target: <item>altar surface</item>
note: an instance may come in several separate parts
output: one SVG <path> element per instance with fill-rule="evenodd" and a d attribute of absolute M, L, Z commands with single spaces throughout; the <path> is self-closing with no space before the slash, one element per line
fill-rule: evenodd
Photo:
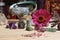
<path fill-rule="evenodd" d="M 27 31 L 24 29 L 8 29 L 4 28 L 7 26 L 5 25 L 0 25 L 0 40 L 60 40 L 60 31 L 54 32 L 47 32 L 47 31 L 41 34 L 43 35 L 39 37 L 24 37 L 20 35 L 22 35 L 35 33 L 39 33 L 38 32 L 33 30 L 34 31 Z M 41 33 L 41 32 L 40 31 L 40 33 Z"/>

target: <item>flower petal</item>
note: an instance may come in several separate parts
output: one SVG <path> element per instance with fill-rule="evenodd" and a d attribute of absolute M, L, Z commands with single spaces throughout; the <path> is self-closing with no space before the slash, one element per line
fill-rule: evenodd
<path fill-rule="evenodd" d="M 50 14 L 47 10 L 43 9 L 38 9 L 40 10 L 36 10 L 33 15 L 32 17 L 34 18 L 33 21 L 33 23 L 39 25 L 41 27 L 45 26 L 49 21 L 50 19 Z M 46 20 L 41 23 L 37 23 L 39 22 L 37 21 L 39 16 L 41 15 L 44 16 L 45 19 Z"/>

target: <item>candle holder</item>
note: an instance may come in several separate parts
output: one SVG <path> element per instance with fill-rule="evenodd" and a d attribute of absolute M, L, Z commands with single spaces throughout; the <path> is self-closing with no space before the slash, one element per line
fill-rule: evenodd
<path fill-rule="evenodd" d="M 12 15 L 13 13 L 18 16 L 19 19 L 18 28 L 20 29 L 21 28 L 21 29 L 24 29 L 25 27 L 24 19 L 27 23 L 26 29 L 27 31 L 30 31 L 32 28 L 31 27 L 32 26 L 31 19 L 30 17 L 32 13 L 37 9 L 37 4 L 34 2 L 33 1 L 24 1 L 24 2 L 18 2 L 18 3 L 16 3 L 10 6 L 10 10 L 12 12 Z M 29 12 L 31 12 L 30 16 L 29 16 Z M 25 15 L 27 15 L 25 16 Z M 27 16 L 27 17 L 26 17 Z M 31 29 L 30 28 L 31 28 Z"/>

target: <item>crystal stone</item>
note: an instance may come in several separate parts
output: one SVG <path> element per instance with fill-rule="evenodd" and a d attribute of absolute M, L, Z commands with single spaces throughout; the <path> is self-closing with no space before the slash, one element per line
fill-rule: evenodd
<path fill-rule="evenodd" d="M 10 23 L 5 27 L 10 29 L 13 28 L 11 29 L 16 29 L 18 27 L 13 23 L 12 22 Z"/>
<path fill-rule="evenodd" d="M 25 23 L 21 20 L 20 22 L 19 20 L 18 27 L 20 29 L 24 29 L 25 27 Z"/>
<path fill-rule="evenodd" d="M 31 27 L 27 27 L 26 30 L 28 31 L 32 31 L 34 29 Z"/>
<path fill-rule="evenodd" d="M 6 27 L 7 28 L 9 28 L 8 24 Z"/>
<path fill-rule="evenodd" d="M 56 28 L 48 28 L 47 31 L 50 32 L 56 32 Z"/>
<path fill-rule="evenodd" d="M 41 32 L 45 32 L 47 30 L 45 28 L 41 28 L 40 31 Z"/>
<path fill-rule="evenodd" d="M 14 23 L 12 26 L 12 29 L 16 29 L 17 27 Z"/>

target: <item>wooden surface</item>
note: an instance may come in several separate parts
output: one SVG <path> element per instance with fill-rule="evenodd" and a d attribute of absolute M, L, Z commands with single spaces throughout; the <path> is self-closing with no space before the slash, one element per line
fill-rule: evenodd
<path fill-rule="evenodd" d="M 28 34 L 37 33 L 39 32 L 32 30 L 34 31 L 27 31 L 24 29 L 14 29 L 16 30 L 12 29 L 8 29 L 4 28 L 7 26 L 5 25 L 0 25 L 0 40 L 60 40 L 60 31 L 54 32 L 46 32 L 42 33 L 42 36 L 38 37 L 24 37 L 20 35 L 24 34 Z M 41 32 L 40 31 L 40 33 L 41 33 Z"/>
<path fill-rule="evenodd" d="M 23 35 L 36 33 L 40 33 L 42 32 L 38 32 L 34 30 L 32 31 L 27 31 L 24 29 L 8 29 L 4 28 L 7 26 L 5 25 L 0 25 L 0 40 L 60 40 L 60 31 L 52 32 L 47 32 L 47 31 L 41 34 L 43 35 L 39 37 L 35 36 L 37 37 L 32 36 L 34 37 L 24 37 L 20 35 L 24 34 Z M 13 19 L 11 19 L 7 21 L 18 21 L 18 18 L 17 20 Z M 51 27 L 50 23 L 49 26 L 46 28 L 50 28 Z M 57 28 L 57 26 L 54 27 Z M 16 23 L 16 25 L 17 25 L 17 24 Z"/>

